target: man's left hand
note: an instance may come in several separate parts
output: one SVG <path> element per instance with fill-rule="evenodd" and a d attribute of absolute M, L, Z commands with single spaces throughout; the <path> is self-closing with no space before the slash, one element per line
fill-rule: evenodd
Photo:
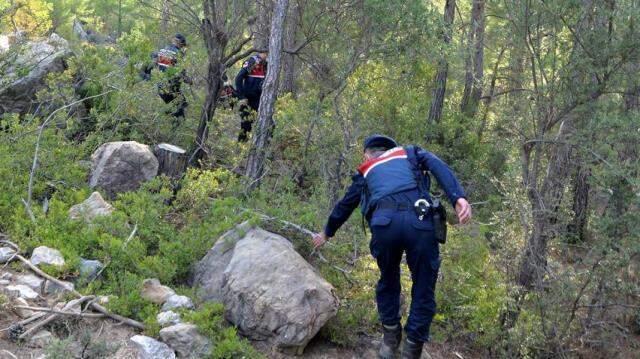
<path fill-rule="evenodd" d="M 312 237 L 313 239 L 314 249 L 318 248 L 323 245 L 328 241 L 328 238 L 324 232 L 324 231 L 317 233 Z"/>
<path fill-rule="evenodd" d="M 460 224 L 465 224 L 471 219 L 472 215 L 471 206 L 465 198 L 459 198 L 456 203 L 455 208 L 456 213 Z"/>

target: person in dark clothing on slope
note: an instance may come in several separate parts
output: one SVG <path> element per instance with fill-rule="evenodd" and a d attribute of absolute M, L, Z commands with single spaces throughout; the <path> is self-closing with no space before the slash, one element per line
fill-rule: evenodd
<path fill-rule="evenodd" d="M 267 69 L 267 57 L 268 53 L 265 51 L 252 56 L 245 61 L 241 69 L 235 79 L 236 94 L 239 100 L 241 120 L 241 129 L 238 138 L 239 143 L 247 140 L 249 131 L 251 133 L 253 119 L 251 117 L 253 111 L 257 112 L 259 108 L 260 99 L 262 92 L 262 88 Z"/>
<path fill-rule="evenodd" d="M 191 83 L 191 79 L 186 75 L 186 71 L 178 69 L 177 65 L 184 55 L 184 51 L 187 46 L 186 38 L 180 34 L 176 34 L 172 40 L 172 43 L 166 47 L 152 54 L 152 64 L 145 67 L 141 77 L 146 80 L 151 80 L 151 71 L 156 68 L 163 73 L 165 78 L 158 85 L 158 94 L 163 101 L 167 104 L 172 104 L 174 109 L 169 113 L 176 118 L 184 118 L 185 114 L 185 110 L 188 104 L 184 95 L 181 90 L 182 82 Z"/>
<path fill-rule="evenodd" d="M 460 184 L 449 167 L 435 155 L 416 146 L 399 147 L 393 139 L 380 135 L 374 135 L 366 139 L 364 146 L 364 161 L 359 167 L 347 192 L 334 208 L 323 231 L 313 236 L 314 247 L 318 248 L 334 235 L 338 229 L 349 217 L 358 205 L 368 222 L 372 234 L 370 249 L 380 270 L 380 277 L 376 289 L 376 299 L 379 316 L 383 329 L 383 339 L 379 352 L 381 358 L 394 358 L 402 340 L 402 332 L 400 312 L 400 264 L 404 251 L 412 280 L 410 313 L 404 329 L 406 334 L 402 349 L 402 359 L 420 359 L 424 343 L 429 340 L 429 330 L 436 309 L 435 296 L 435 286 L 440 265 L 439 246 L 444 240 L 439 229 L 445 226 L 441 214 L 443 209 L 429 193 L 430 179 L 428 174 L 433 175 L 446 193 L 447 199 L 454 207 L 460 223 L 466 223 L 471 217 L 471 207 Z"/>

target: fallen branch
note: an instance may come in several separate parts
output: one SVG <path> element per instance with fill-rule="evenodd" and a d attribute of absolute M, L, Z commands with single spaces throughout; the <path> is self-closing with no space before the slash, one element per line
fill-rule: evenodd
<path fill-rule="evenodd" d="M 51 313 L 61 315 L 74 316 L 90 318 L 104 318 L 105 316 L 104 314 L 90 313 L 83 313 L 67 312 L 50 308 L 42 307 L 20 306 L 16 306 L 13 308 L 23 309 L 40 312 Z"/>
<path fill-rule="evenodd" d="M 99 312 L 110 318 L 141 330 L 144 330 L 145 328 L 144 324 L 135 320 L 118 315 L 110 312 L 105 308 L 97 303 L 90 303 L 90 307 Z M 41 270 L 35 266 L 28 260 L 20 255 L 17 255 L 16 258 L 23 262 L 27 267 L 40 276 L 57 284 L 63 287 L 67 287 L 67 284 L 49 275 Z M 79 298 L 84 298 L 86 297 L 74 290 L 70 290 L 70 292 Z"/>
<path fill-rule="evenodd" d="M 19 340 L 25 340 L 31 336 L 43 327 L 57 319 L 59 316 L 59 314 L 52 314 L 34 325 L 19 336 Z M 64 312 L 71 309 L 76 306 L 80 305 L 87 300 L 93 298 L 93 296 L 85 296 L 77 300 L 69 302 L 63 307 L 62 311 Z"/>
<path fill-rule="evenodd" d="M 7 350 L 4 350 L 3 348 L 2 352 L 7 354 L 13 358 L 16 359 L 18 359 L 18 357 L 17 357 L 12 353 Z"/>

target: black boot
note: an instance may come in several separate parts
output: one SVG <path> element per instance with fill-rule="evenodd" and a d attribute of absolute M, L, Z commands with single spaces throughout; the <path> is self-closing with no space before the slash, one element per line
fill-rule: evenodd
<path fill-rule="evenodd" d="M 401 359 L 420 359 L 422 352 L 423 347 L 423 343 L 417 343 L 412 341 L 407 338 L 404 339 L 402 350 Z"/>
<path fill-rule="evenodd" d="M 383 324 L 383 341 L 380 348 L 379 353 L 379 358 L 384 359 L 392 359 L 396 357 L 396 353 L 399 347 L 402 337 L 402 330 L 401 325 L 397 324 L 393 327 L 389 327 Z"/>

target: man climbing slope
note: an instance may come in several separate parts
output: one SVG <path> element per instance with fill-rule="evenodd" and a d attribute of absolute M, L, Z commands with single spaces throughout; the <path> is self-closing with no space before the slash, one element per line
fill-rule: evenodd
<path fill-rule="evenodd" d="M 247 140 L 248 133 L 251 132 L 252 127 L 251 110 L 258 112 L 262 89 L 267 69 L 267 60 L 268 52 L 264 51 L 250 57 L 245 61 L 241 69 L 235 79 L 236 93 L 240 101 L 241 129 L 238 137 L 238 141 L 243 142 Z"/>
<path fill-rule="evenodd" d="M 373 135 L 364 141 L 364 162 L 360 165 L 346 194 L 334 208 L 323 231 L 313 236 L 313 243 L 316 248 L 324 244 L 350 216 L 354 209 L 360 205 L 363 215 L 368 221 L 372 234 L 370 249 L 380 271 L 380 277 L 376 289 L 376 298 L 379 316 L 383 327 L 383 340 L 379 352 L 381 358 L 394 358 L 402 338 L 402 329 L 400 321 L 400 263 L 404 252 L 412 276 L 411 303 L 409 316 L 404 329 L 406 334 L 402 349 L 402 359 L 420 359 L 424 343 L 429 340 L 429 330 L 436 309 L 435 288 L 440 263 L 439 252 L 439 242 L 445 243 L 446 231 L 443 209 L 429 194 L 430 180 L 425 171 L 433 175 L 444 190 L 450 203 L 454 206 L 460 223 L 467 223 L 471 217 L 471 208 L 458 181 L 448 166 L 434 154 L 414 146 L 399 147 L 395 140 L 381 135 Z"/>
<path fill-rule="evenodd" d="M 184 95 L 181 90 L 182 82 L 191 83 L 191 79 L 186 75 L 186 71 L 177 68 L 179 61 L 184 57 L 187 44 L 186 39 L 183 35 L 178 33 L 174 36 L 170 45 L 156 52 L 151 55 L 153 63 L 149 66 L 145 66 L 142 76 L 144 80 L 150 80 L 151 76 L 151 71 L 156 68 L 163 73 L 165 78 L 158 85 L 158 94 L 166 104 L 172 104 L 171 115 L 177 118 L 183 118 L 185 115 L 185 110 L 188 104 Z"/>

